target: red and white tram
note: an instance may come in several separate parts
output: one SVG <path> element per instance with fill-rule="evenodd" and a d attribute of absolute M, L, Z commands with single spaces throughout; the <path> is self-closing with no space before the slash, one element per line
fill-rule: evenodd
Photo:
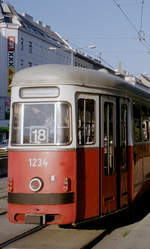
<path fill-rule="evenodd" d="M 139 85 L 133 84 L 113 75 L 99 71 L 60 65 L 42 65 L 22 70 L 15 74 L 12 85 L 10 135 L 8 157 L 8 214 L 10 222 L 19 223 L 70 224 L 98 218 L 129 206 L 139 195 L 150 188 L 150 89 Z"/>

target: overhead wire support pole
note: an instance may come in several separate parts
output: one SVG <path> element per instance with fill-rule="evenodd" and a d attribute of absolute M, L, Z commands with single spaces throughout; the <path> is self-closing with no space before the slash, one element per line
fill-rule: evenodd
<path fill-rule="evenodd" d="M 143 18 L 143 12 L 144 0 L 142 0 L 141 14 L 141 19 L 140 26 L 140 30 L 142 30 Z"/>
<path fill-rule="evenodd" d="M 141 13 L 140 27 L 140 29 L 138 33 L 139 38 L 138 36 L 139 40 L 140 41 L 145 40 L 145 33 L 142 29 L 143 23 L 143 12 L 144 0 L 142 0 Z"/>

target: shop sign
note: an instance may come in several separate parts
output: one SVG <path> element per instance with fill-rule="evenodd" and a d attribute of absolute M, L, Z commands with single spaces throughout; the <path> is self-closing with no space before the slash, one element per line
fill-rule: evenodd
<path fill-rule="evenodd" d="M 15 73 L 15 36 L 8 36 L 8 96 L 10 96 L 11 92 L 10 87 L 14 73 Z"/>

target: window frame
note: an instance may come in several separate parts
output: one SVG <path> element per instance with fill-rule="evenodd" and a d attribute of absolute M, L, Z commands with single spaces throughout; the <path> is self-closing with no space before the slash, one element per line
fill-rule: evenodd
<path fill-rule="evenodd" d="M 150 143 L 150 105 L 146 104 L 145 105 L 139 101 L 137 100 L 133 100 L 132 105 L 133 121 L 133 138 L 134 144 L 149 143 Z M 139 107 L 138 113 L 138 117 L 140 117 L 139 123 L 140 129 L 140 139 L 138 140 L 135 139 L 135 128 L 134 107 L 134 106 L 136 103 Z M 146 127 L 146 133 L 147 139 L 144 139 L 144 129 L 143 125 L 145 121 L 147 126 L 148 124 L 148 127 Z M 143 109 L 146 108 L 147 116 L 142 115 L 144 114 L 144 113 Z M 145 116 L 146 118 L 146 119 L 144 118 Z"/>
<path fill-rule="evenodd" d="M 29 54 L 32 54 L 33 50 L 33 42 L 31 41 L 29 41 L 28 46 L 29 44 L 28 50 L 29 48 Z"/>
<path fill-rule="evenodd" d="M 107 157 L 110 157 L 111 148 L 113 151 L 112 155 L 113 157 L 113 168 L 114 169 L 110 170 L 110 162 L 112 161 L 108 160 L 109 165 L 105 166 L 105 162 L 103 162 L 103 165 L 104 175 L 110 177 L 108 176 L 113 176 L 116 172 L 115 154 L 116 142 L 116 109 L 116 98 L 111 96 L 101 96 L 101 148 L 103 148 L 102 150 L 106 149 L 104 147 L 105 143 L 104 138 L 104 107 L 105 103 L 109 103 L 113 105 L 113 139 L 112 146 L 107 142 L 109 149 L 108 147 Z M 103 152 L 104 157 L 105 157 L 105 153 Z M 110 143 L 110 140 L 109 141 Z M 103 159 L 104 161 L 104 158 Z"/>
<path fill-rule="evenodd" d="M 24 37 L 21 37 L 20 40 L 21 49 L 19 50 L 24 51 Z"/>
<path fill-rule="evenodd" d="M 128 171 L 128 154 L 129 136 L 129 101 L 130 100 L 121 98 L 120 101 L 120 151 L 121 149 L 120 154 L 121 169 L 126 171 L 127 169 Z M 125 119 L 124 121 L 124 116 L 122 120 L 122 109 L 123 110 L 125 110 L 126 114 L 125 115 Z M 123 127 L 122 125 L 122 121 L 125 123 Z M 121 109 L 123 108 L 121 107 L 125 107 L 126 108 Z"/>
<path fill-rule="evenodd" d="M 97 94 L 94 95 L 89 93 L 79 93 L 79 91 L 76 95 L 76 131 L 77 147 L 79 148 L 88 147 L 92 148 L 93 147 L 99 147 L 99 117 L 100 114 L 99 109 L 99 95 Z M 95 139 L 94 143 L 80 144 L 78 142 L 78 101 L 79 99 L 92 100 L 94 100 L 95 116 Z"/>
<path fill-rule="evenodd" d="M 11 146 L 17 147 L 18 146 L 23 146 L 28 147 L 33 146 L 37 147 L 42 146 L 40 147 L 49 146 L 66 146 L 71 144 L 73 139 L 72 132 L 72 107 L 70 103 L 66 101 L 53 101 L 49 102 L 45 101 L 47 102 L 14 102 L 12 106 L 12 119 L 11 136 Z M 56 139 L 54 141 L 54 143 L 45 143 L 41 144 L 31 143 L 24 143 L 24 109 L 25 105 L 33 105 L 36 104 L 38 105 L 43 104 L 54 104 L 55 107 L 53 108 L 55 109 L 54 114 L 54 118 L 55 118 L 54 122 L 56 125 L 56 115 L 57 117 L 56 109 L 58 104 L 66 104 L 68 105 L 69 115 L 69 141 L 63 143 L 57 142 L 56 143 Z M 21 111 L 20 124 L 21 127 L 19 132 L 21 137 L 20 139 L 20 143 L 17 143 L 13 142 L 13 122 L 16 122 L 13 120 L 14 114 L 14 108 L 15 104 L 20 104 Z M 56 129 L 61 128 L 56 126 L 55 124 L 54 131 L 55 135 L 54 133 L 55 138 L 56 138 L 57 134 L 56 133 Z"/>

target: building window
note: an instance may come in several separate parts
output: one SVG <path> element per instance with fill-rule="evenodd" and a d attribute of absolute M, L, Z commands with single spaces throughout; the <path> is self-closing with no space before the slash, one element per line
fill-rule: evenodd
<path fill-rule="evenodd" d="M 29 41 L 29 53 L 32 54 L 32 43 L 33 42 Z"/>
<path fill-rule="evenodd" d="M 23 66 L 24 64 L 24 60 L 22 58 L 20 61 L 20 66 Z"/>
<path fill-rule="evenodd" d="M 24 39 L 25 38 L 21 37 L 21 49 L 23 52 L 24 48 Z"/>
<path fill-rule="evenodd" d="M 10 17 L 5 16 L 4 18 L 4 22 L 8 23 L 12 23 L 12 18 Z"/>
<path fill-rule="evenodd" d="M 32 67 L 32 62 L 28 62 L 28 66 L 31 67 Z"/>

